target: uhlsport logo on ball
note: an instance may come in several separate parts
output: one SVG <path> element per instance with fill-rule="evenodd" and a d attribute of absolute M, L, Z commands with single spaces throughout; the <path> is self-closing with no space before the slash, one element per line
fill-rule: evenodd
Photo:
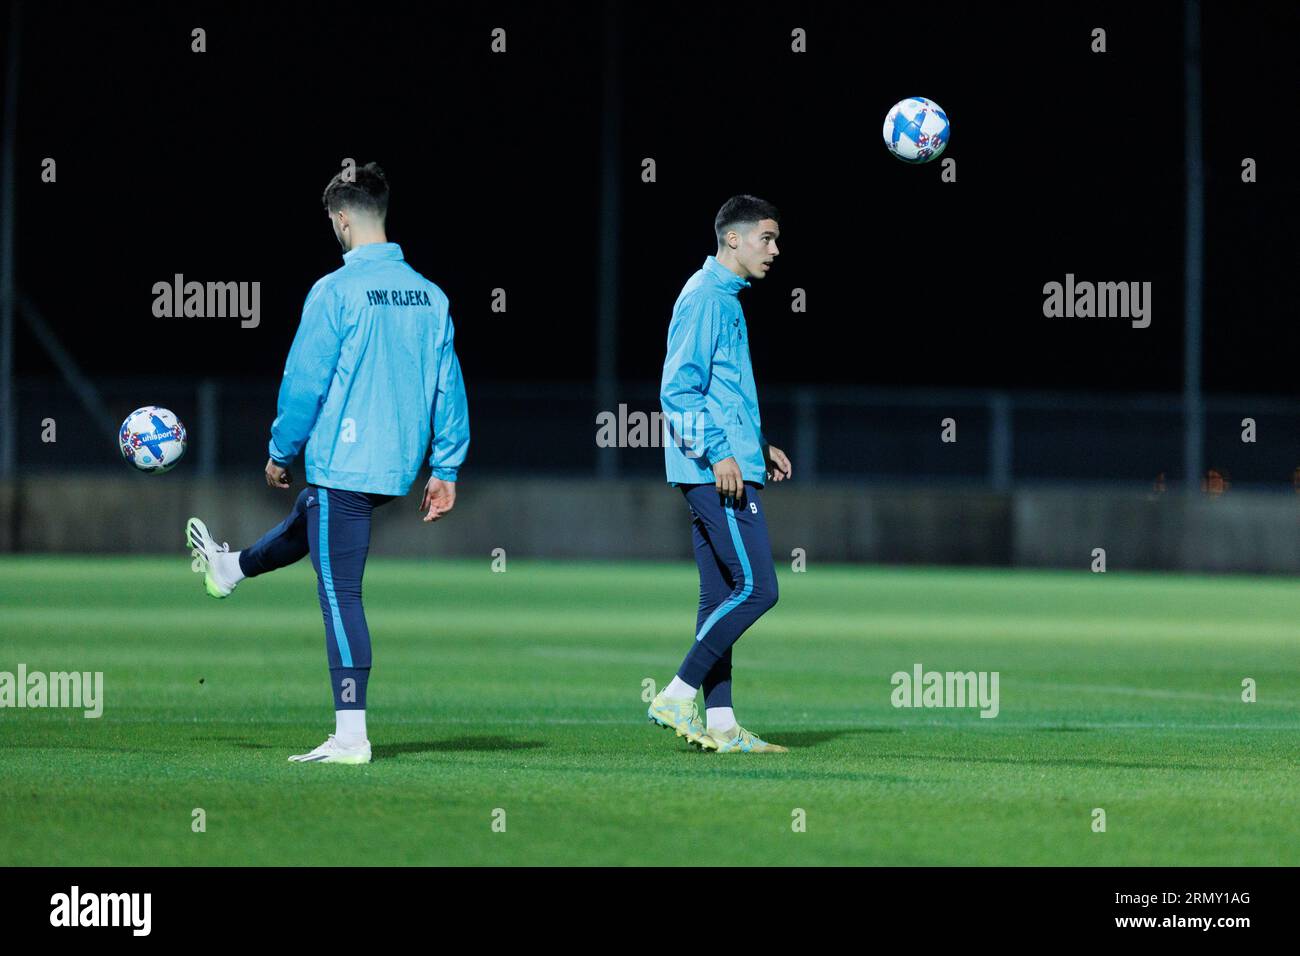
<path fill-rule="evenodd" d="M 887 149 L 901 160 L 911 164 L 922 164 L 937 158 L 945 150 L 950 134 L 950 125 L 947 115 L 937 103 L 923 97 L 909 97 L 895 104 L 887 113 L 882 132 Z"/>
<path fill-rule="evenodd" d="M 119 445 L 124 459 L 138 470 L 150 474 L 160 474 L 171 470 L 183 458 L 187 445 L 187 431 L 173 411 L 156 406 L 145 406 L 132 412 L 123 423 L 119 432 Z"/>

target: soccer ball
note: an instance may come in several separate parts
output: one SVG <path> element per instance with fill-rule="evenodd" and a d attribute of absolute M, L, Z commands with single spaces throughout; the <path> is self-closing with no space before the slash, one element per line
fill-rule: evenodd
<path fill-rule="evenodd" d="M 926 163 L 936 158 L 944 151 L 951 133 L 947 114 L 933 101 L 920 97 L 910 97 L 899 102 L 890 109 L 885 119 L 882 133 L 886 147 L 899 159 L 912 164 Z"/>
<path fill-rule="evenodd" d="M 134 410 L 124 421 L 119 432 L 119 445 L 124 459 L 138 470 L 151 474 L 162 474 L 172 469 L 183 458 L 187 445 L 187 433 L 184 426 L 173 412 L 167 409 L 151 405 Z"/>

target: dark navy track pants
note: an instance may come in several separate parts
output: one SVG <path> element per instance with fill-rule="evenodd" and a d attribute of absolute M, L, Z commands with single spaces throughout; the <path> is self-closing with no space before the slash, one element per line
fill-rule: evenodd
<path fill-rule="evenodd" d="M 678 677 L 689 685 L 703 688 L 706 707 L 731 707 L 732 646 L 752 623 L 778 602 L 778 586 L 768 533 L 757 484 L 747 483 L 743 499 L 723 501 L 713 484 L 681 485 L 692 519 L 694 550 L 700 574 L 700 599 L 694 643 L 679 668 Z"/>
<path fill-rule="evenodd" d="M 366 709 L 366 692 L 371 666 L 371 642 L 362 604 L 362 581 L 370 538 L 371 519 L 374 509 L 392 500 L 391 496 L 308 486 L 300 492 L 288 517 L 240 554 L 239 563 L 244 574 L 251 577 L 287 566 L 310 554 L 317 575 L 319 600 L 325 624 L 327 653 L 336 710 Z"/>

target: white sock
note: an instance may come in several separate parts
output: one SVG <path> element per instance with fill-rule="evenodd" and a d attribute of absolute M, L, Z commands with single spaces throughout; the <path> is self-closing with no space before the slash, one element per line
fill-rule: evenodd
<path fill-rule="evenodd" d="M 674 699 L 694 699 L 697 692 L 697 688 L 690 686 L 680 679 L 680 677 L 674 676 L 673 680 L 663 691 L 664 696 Z"/>
<path fill-rule="evenodd" d="M 218 552 L 214 557 L 215 568 L 217 575 L 226 586 L 233 587 L 245 577 L 239 565 L 239 552 Z"/>
<path fill-rule="evenodd" d="M 724 731 L 736 726 L 736 721 L 732 707 L 715 707 L 706 709 L 706 729 Z"/>
<path fill-rule="evenodd" d="M 336 711 L 336 730 L 335 735 L 339 742 L 345 745 L 355 745 L 364 743 L 367 739 L 365 716 L 365 711 L 356 709 Z"/>

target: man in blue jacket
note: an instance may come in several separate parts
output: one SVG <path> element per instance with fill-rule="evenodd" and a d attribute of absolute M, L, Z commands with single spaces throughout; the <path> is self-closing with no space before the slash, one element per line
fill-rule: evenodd
<path fill-rule="evenodd" d="M 778 255 L 779 215 L 774 205 L 744 194 L 726 201 L 714 221 L 719 248 L 688 281 L 674 305 L 661 384 L 661 403 L 665 425 L 665 460 L 668 484 L 680 487 L 692 519 L 694 546 L 701 582 L 695 640 L 673 680 L 650 704 L 649 721 L 671 730 L 703 750 L 722 752 L 784 752 L 786 748 L 766 742 L 739 725 L 733 713 L 731 692 L 732 646 L 753 622 L 778 601 L 777 579 L 759 491 L 767 478 L 776 482 L 792 477 L 786 454 L 768 443 L 763 435 L 748 344 L 747 326 L 737 293 L 766 276 Z M 695 698 L 702 686 L 706 705 L 706 721 L 701 723 Z"/>
<path fill-rule="evenodd" d="M 374 509 L 408 492 L 432 439 L 429 477 L 420 507 L 426 522 L 437 521 L 454 507 L 458 467 L 464 462 L 469 442 L 466 396 L 453 341 L 454 331 L 445 293 L 406 264 L 399 246 L 388 241 L 384 229 L 390 189 L 381 169 L 371 162 L 346 180 L 341 172 L 328 184 L 322 200 L 344 254 L 344 266 L 320 279 L 309 292 L 283 375 L 265 470 L 267 484 L 283 490 L 292 486 L 291 465 L 305 449 L 306 484 L 286 519 L 247 549 L 236 552 L 217 545 L 200 519 L 189 519 L 186 538 L 205 575 L 205 588 L 212 597 L 226 598 L 242 580 L 286 566 L 310 554 L 316 571 L 336 713 L 336 730 L 321 746 L 290 761 L 361 764 L 372 759 L 365 723 L 366 692 L 371 666 L 371 643 L 360 595 Z"/>

